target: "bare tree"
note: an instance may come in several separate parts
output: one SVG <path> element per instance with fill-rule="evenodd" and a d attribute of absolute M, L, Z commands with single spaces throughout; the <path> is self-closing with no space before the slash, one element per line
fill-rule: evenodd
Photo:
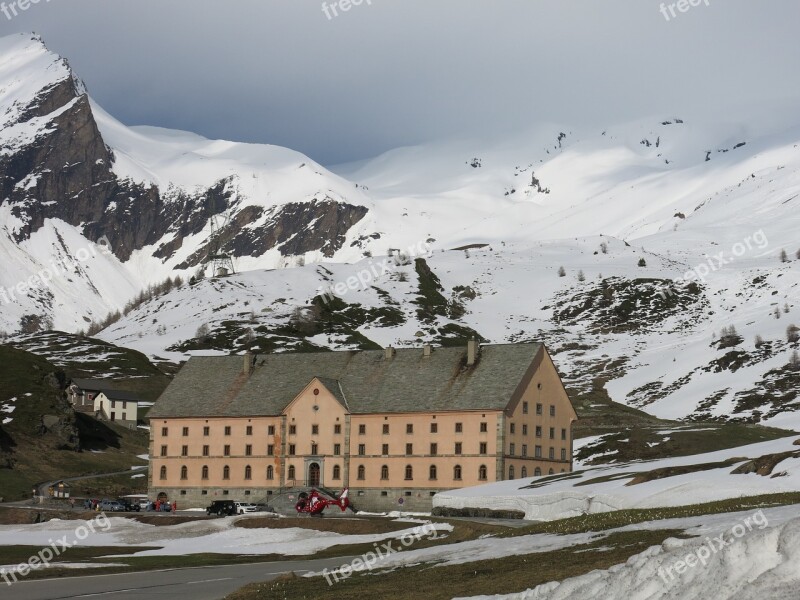
<path fill-rule="evenodd" d="M 787 327 L 786 332 L 787 341 L 790 343 L 795 343 L 800 341 L 800 327 L 794 324 L 792 324 Z"/>
<path fill-rule="evenodd" d="M 583 282 L 584 282 L 586 278 L 583 271 L 581 270 L 579 270 L 577 278 L 578 278 L 578 281 Z"/>
<path fill-rule="evenodd" d="M 789 261 L 787 253 L 785 249 L 782 249 L 780 253 L 780 258 L 781 262 L 785 263 Z"/>
<path fill-rule="evenodd" d="M 562 265 L 560 268 L 559 266 L 558 273 L 559 277 L 565 277 L 566 275 L 566 271 L 564 267 Z"/>

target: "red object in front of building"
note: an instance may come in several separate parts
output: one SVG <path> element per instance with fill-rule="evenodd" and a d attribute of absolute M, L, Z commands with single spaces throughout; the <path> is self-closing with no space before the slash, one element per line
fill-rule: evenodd
<path fill-rule="evenodd" d="M 338 506 L 343 513 L 349 506 L 348 490 L 346 487 L 341 493 L 337 499 L 333 500 L 325 498 L 319 494 L 319 492 L 314 488 L 309 495 L 304 492 L 299 495 L 299 500 L 295 506 L 298 513 L 303 514 L 320 515 L 328 506 Z"/>

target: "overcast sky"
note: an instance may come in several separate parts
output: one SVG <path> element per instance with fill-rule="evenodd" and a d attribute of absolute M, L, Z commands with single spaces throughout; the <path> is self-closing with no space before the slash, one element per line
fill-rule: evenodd
<path fill-rule="evenodd" d="M 657 0 L 371 0 L 329 19 L 317 0 L 42 0 L 11 20 L 0 14 L 0 34 L 36 30 L 52 50 L 66 56 L 95 99 L 122 122 L 191 130 L 209 137 L 276 144 L 294 148 L 327 165 L 378 155 L 391 148 L 446 137 L 506 132 L 549 120 L 571 125 L 607 125 L 643 116 L 682 114 L 733 115 L 765 98 L 800 99 L 800 2 L 796 0 L 710 0 L 666 20 Z"/>

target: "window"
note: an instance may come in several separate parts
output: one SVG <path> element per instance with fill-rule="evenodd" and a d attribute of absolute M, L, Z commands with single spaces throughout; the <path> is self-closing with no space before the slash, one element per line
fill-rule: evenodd
<path fill-rule="evenodd" d="M 166 480 L 167 478 L 167 468 L 166 466 L 162 466 L 160 469 L 160 479 L 162 480 Z"/>
<path fill-rule="evenodd" d="M 463 424 L 459 422 L 458 422 L 456 423 L 455 424 L 455 433 L 462 433 L 463 431 Z"/>
<path fill-rule="evenodd" d="M 333 449 L 333 453 L 336 457 L 337 456 L 341 455 L 341 444 L 339 443 L 335 443 Z"/>
<path fill-rule="evenodd" d="M 561 439 L 563 440 L 567 440 L 567 430 L 564 428 L 562 428 L 561 431 Z"/>
<path fill-rule="evenodd" d="M 458 481 L 462 480 L 462 468 L 459 464 L 454 467 L 454 474 L 453 476 L 454 480 Z"/>
<path fill-rule="evenodd" d="M 551 417 L 555 417 L 556 415 L 556 409 L 555 405 L 550 405 L 549 410 L 550 415 Z"/>
<path fill-rule="evenodd" d="M 311 446 L 311 455 L 318 455 L 318 444 L 316 443 L 312 443 Z"/>
<path fill-rule="evenodd" d="M 551 467 L 549 470 L 549 474 L 552 475 L 554 474 L 554 471 Z M 565 472 L 563 470 L 563 468 L 561 472 Z"/>
<path fill-rule="evenodd" d="M 382 454 L 384 455 L 388 455 L 389 453 L 389 444 L 382 444 Z"/>
<path fill-rule="evenodd" d="M 515 478 L 515 473 L 514 466 L 512 465 L 510 466 L 509 467 L 509 474 L 508 476 L 509 480 L 514 480 Z"/>
<path fill-rule="evenodd" d="M 268 435 L 273 436 L 275 435 L 275 427 L 274 425 L 270 425 L 269 427 L 268 425 Z"/>
<path fill-rule="evenodd" d="M 515 445 L 514 443 L 510 443 L 509 448 L 509 454 L 510 456 L 514 456 L 515 454 Z"/>
<path fill-rule="evenodd" d="M 202 466 L 201 477 L 204 481 L 209 479 L 209 467 L 206 465 Z"/>
<path fill-rule="evenodd" d="M 273 444 L 269 444 L 267 447 L 267 455 L 269 456 L 273 456 L 274 454 L 274 446 Z"/>
<path fill-rule="evenodd" d="M 332 475 L 332 479 L 335 480 L 340 480 L 341 478 L 341 467 L 338 465 L 334 465 Z"/>
<path fill-rule="evenodd" d="M 550 427 L 549 430 L 549 438 L 552 439 L 550 440 L 555 439 L 555 429 L 554 427 Z"/>
<path fill-rule="evenodd" d="M 528 414 L 529 412 L 529 405 L 527 401 L 524 401 L 523 404 L 523 414 Z"/>
<path fill-rule="evenodd" d="M 252 456 L 252 445 L 249 444 L 245 446 L 245 456 Z"/>
<path fill-rule="evenodd" d="M 535 430 L 535 434 L 537 438 L 541 438 L 542 436 L 542 427 L 540 426 L 536 426 Z"/>
<path fill-rule="evenodd" d="M 168 428 L 166 427 L 162 427 L 161 434 L 163 436 L 168 436 Z"/>
<path fill-rule="evenodd" d="M 534 472 L 534 476 L 538 477 L 542 475 L 542 472 L 540 468 L 538 467 L 536 467 Z M 552 468 L 550 471 L 550 474 L 552 474 Z"/>
<path fill-rule="evenodd" d="M 405 480 L 413 480 L 413 468 L 410 464 L 405 467 Z"/>
<path fill-rule="evenodd" d="M 523 424 L 522 428 L 522 432 L 523 436 L 527 436 L 528 434 L 528 426 L 527 424 Z"/>
<path fill-rule="evenodd" d="M 253 432 L 253 427 L 248 425 L 247 427 L 246 425 L 246 435 L 248 436 L 252 436 Z"/>
<path fill-rule="evenodd" d="M 407 424 L 406 429 L 407 434 L 413 434 L 413 424 Z"/>
<path fill-rule="evenodd" d="M 181 456 L 186 457 L 188 456 L 188 447 L 187 445 L 183 445 L 182 447 Z"/>
<path fill-rule="evenodd" d="M 206 426 L 203 429 L 203 434 L 206 438 L 207 437 L 210 435 L 210 427 Z"/>
<path fill-rule="evenodd" d="M 224 431 L 224 435 L 226 436 L 230 436 L 231 434 L 231 426 L 225 426 Z"/>
<path fill-rule="evenodd" d="M 438 453 L 438 444 L 436 443 L 431 443 L 430 446 L 430 454 L 435 457 Z"/>
<path fill-rule="evenodd" d="M 111 412 L 110 419 L 112 422 L 115 421 L 115 413 L 113 412 Z"/>
<path fill-rule="evenodd" d="M 186 466 L 182 466 L 181 469 L 181 480 L 187 480 L 188 478 L 188 467 Z"/>
<path fill-rule="evenodd" d="M 290 425 L 289 428 L 289 434 L 291 435 L 295 435 L 296 433 L 296 425 Z"/>
<path fill-rule="evenodd" d="M 462 453 L 462 443 L 460 442 L 456 442 L 455 445 L 454 453 L 457 455 L 461 455 Z"/>
<path fill-rule="evenodd" d="M 318 435 L 319 433 L 319 426 L 317 425 L 312 425 L 311 432 L 312 435 Z"/>
<path fill-rule="evenodd" d="M 288 468 L 287 473 L 287 479 L 291 480 L 295 480 L 296 478 L 296 473 L 295 466 L 291 464 Z"/>
<path fill-rule="evenodd" d="M 250 465 L 245 466 L 245 474 L 244 476 L 245 480 L 251 480 L 252 478 L 252 469 Z"/>
<path fill-rule="evenodd" d="M 161 448 L 160 454 L 162 457 L 166 457 L 168 454 L 168 448 L 166 445 L 162 445 Z"/>
<path fill-rule="evenodd" d="M 510 434 L 515 434 L 515 425 L 516 424 L 512 423 L 510 425 Z"/>
<path fill-rule="evenodd" d="M 386 464 L 381 467 L 381 480 L 388 480 L 389 478 L 389 468 Z"/>
<path fill-rule="evenodd" d="M 294 444 L 289 444 L 288 449 L 288 453 L 290 456 L 294 456 L 296 453 L 296 445 Z"/>
<path fill-rule="evenodd" d="M 230 478 L 230 467 L 228 466 L 224 466 L 223 471 L 223 479 L 225 480 L 229 480 Z"/>
<path fill-rule="evenodd" d="M 561 460 L 567 460 L 567 453 L 566 449 L 561 449 Z"/>
<path fill-rule="evenodd" d="M 334 427 L 334 434 L 341 434 L 341 424 L 335 424 Z"/>
<path fill-rule="evenodd" d="M 437 466 L 435 465 L 431 465 L 429 469 L 429 479 L 432 480 L 437 480 Z"/>
<path fill-rule="evenodd" d="M 187 427 L 183 427 L 182 430 L 182 436 L 184 437 L 188 437 L 189 435 L 189 428 Z"/>
<path fill-rule="evenodd" d="M 358 447 L 358 455 L 361 456 L 365 456 L 366 454 L 366 448 L 365 444 L 359 444 Z"/>
<path fill-rule="evenodd" d="M 536 445 L 535 448 L 535 457 L 537 458 L 541 458 L 542 456 L 542 447 L 538 445 Z"/>
<path fill-rule="evenodd" d="M 480 431 L 481 433 L 485 433 L 488 432 L 488 424 L 485 422 L 481 422 L 480 425 Z"/>
<path fill-rule="evenodd" d="M 543 406 L 541 403 L 537 403 L 536 406 L 536 414 L 538 415 L 542 415 L 543 413 Z"/>
<path fill-rule="evenodd" d="M 527 478 L 528 474 L 526 465 L 521 468 L 521 478 Z"/>
<path fill-rule="evenodd" d="M 364 424 L 360 424 L 359 427 L 359 435 L 365 435 L 366 433 L 366 425 Z"/>
<path fill-rule="evenodd" d="M 224 448 L 224 453 L 223 451 L 224 456 L 230 456 L 231 452 L 231 448 L 230 445 L 225 445 Z"/>
<path fill-rule="evenodd" d="M 479 446 L 479 453 L 484 455 L 488 453 L 488 444 L 485 442 L 481 442 Z"/>
<path fill-rule="evenodd" d="M 555 449 L 552 447 L 550 447 L 549 450 L 549 459 L 551 459 L 551 460 L 555 459 Z"/>
<path fill-rule="evenodd" d="M 436 434 L 434 433 L 438 433 L 438 424 L 436 423 L 431 423 L 430 426 L 430 432 Z"/>
<path fill-rule="evenodd" d="M 363 465 L 359 465 L 357 471 L 357 479 L 360 480 L 365 480 L 365 466 Z"/>
<path fill-rule="evenodd" d="M 202 454 L 204 457 L 208 457 L 210 454 L 210 448 L 208 445 L 204 445 L 202 449 Z"/>
<path fill-rule="evenodd" d="M 274 480 L 274 466 L 270 465 L 267 467 L 266 474 L 266 479 L 269 480 Z"/>
<path fill-rule="evenodd" d="M 389 434 L 389 424 L 383 424 L 382 429 L 382 433 L 385 435 Z"/>
<path fill-rule="evenodd" d="M 406 455 L 413 455 L 413 444 L 409 443 L 407 444 L 406 445 Z"/>
<path fill-rule="evenodd" d="M 527 444 L 523 444 L 522 447 L 522 455 L 523 457 L 527 457 L 528 453 L 528 448 Z"/>
<path fill-rule="evenodd" d="M 488 479 L 488 471 L 486 465 L 481 465 L 479 468 L 479 474 L 478 476 L 479 480 L 484 481 Z"/>

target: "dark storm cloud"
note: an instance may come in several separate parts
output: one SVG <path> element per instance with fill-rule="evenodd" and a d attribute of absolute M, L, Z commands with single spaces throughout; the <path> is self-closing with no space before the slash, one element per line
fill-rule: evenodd
<path fill-rule="evenodd" d="M 42 0 L 10 20 L 0 13 L 0 33 L 36 30 L 53 50 L 67 57 L 98 102 L 123 122 L 193 130 L 206 136 L 289 146 L 328 164 L 372 156 L 393 147 L 466 134 L 509 131 L 547 120 L 575 124 L 605 124 L 649 115 L 687 112 L 714 115 L 757 104 L 762 96 L 800 98 L 800 43 L 794 30 L 800 21 L 800 4 L 795 0 L 710 0 L 666 19 L 656 0 L 370 0 L 334 16 L 318 0 Z"/>

